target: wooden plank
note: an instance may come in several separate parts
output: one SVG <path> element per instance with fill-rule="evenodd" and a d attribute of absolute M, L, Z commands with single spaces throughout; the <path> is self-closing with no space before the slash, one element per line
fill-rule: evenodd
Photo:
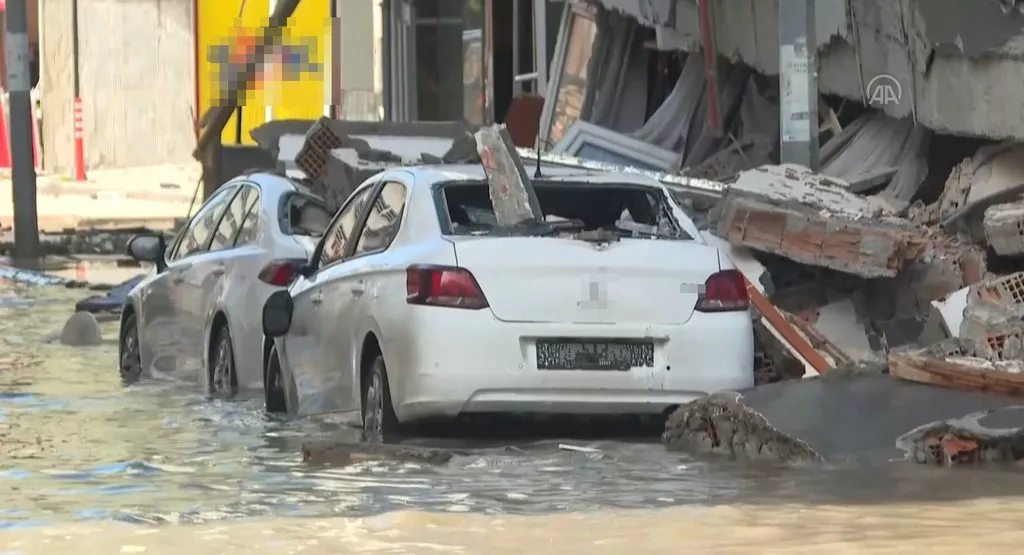
<path fill-rule="evenodd" d="M 966 361 L 960 362 L 954 360 L 917 355 L 889 355 L 889 372 L 891 376 L 907 381 L 947 388 L 1016 397 L 1024 397 L 1024 375 L 980 368 Z"/>
<path fill-rule="evenodd" d="M 752 305 L 761 315 L 782 337 L 786 343 L 802 357 L 818 374 L 822 374 L 833 368 L 828 362 L 810 343 L 806 338 L 799 333 L 791 321 L 778 309 L 744 276 L 747 291 Z"/>

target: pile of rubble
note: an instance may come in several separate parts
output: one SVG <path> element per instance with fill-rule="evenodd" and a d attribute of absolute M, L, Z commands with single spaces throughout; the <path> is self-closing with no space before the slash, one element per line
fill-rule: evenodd
<path fill-rule="evenodd" d="M 986 146 L 954 168 L 939 199 L 931 204 L 901 202 L 884 193 L 869 197 L 853 192 L 846 181 L 821 175 L 796 165 L 764 166 L 740 173 L 711 215 L 711 234 L 727 243 L 735 264 L 747 277 L 757 321 L 757 383 L 764 384 L 797 378 L 890 373 L 888 379 L 1012 397 L 1024 395 L 1024 270 L 1024 218 L 1024 146 Z M 723 425 L 731 433 L 761 421 L 753 410 L 739 409 L 714 397 L 686 405 L 670 419 L 663 439 L 669 447 L 692 450 L 693 444 L 721 437 Z M 941 423 L 906 449 L 922 462 L 992 461 L 1023 458 L 1024 452 L 1014 447 L 992 447 L 992 438 L 960 437 Z M 765 446 L 780 445 L 776 432 L 716 444 L 722 449 L 751 458 Z M 697 451 L 716 452 L 698 445 Z"/>
<path fill-rule="evenodd" d="M 970 158 L 955 170 L 942 197 L 929 208 L 919 204 L 900 210 L 882 196 L 862 196 L 849 191 L 846 182 L 791 165 L 764 166 L 741 173 L 727 190 L 712 217 L 712 233 L 728 243 L 734 260 L 751 282 L 756 283 L 767 304 L 754 303 L 762 318 L 759 327 L 774 326 L 774 333 L 758 333 L 764 348 L 758 359 L 775 363 L 787 359 L 803 361 L 806 374 L 822 374 L 833 368 L 860 362 L 883 361 L 895 353 L 919 350 L 956 339 L 960 355 L 983 358 L 1009 371 L 1024 350 L 1024 274 L 994 275 L 987 270 L 987 251 L 1003 258 L 1024 253 L 1024 202 L 1019 202 L 1017 250 L 1011 248 L 1010 215 L 1017 202 L 990 205 L 986 210 L 973 209 L 979 201 L 963 200 L 977 194 L 974 183 L 987 187 L 999 169 L 984 171 L 989 181 L 978 180 L 981 171 Z M 761 373 L 767 381 L 781 378 L 763 367 Z M 778 312 L 783 318 L 768 318 L 765 312 Z"/>

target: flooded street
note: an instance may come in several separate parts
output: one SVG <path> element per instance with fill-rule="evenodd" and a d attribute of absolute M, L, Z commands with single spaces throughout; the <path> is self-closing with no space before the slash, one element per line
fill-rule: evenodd
<path fill-rule="evenodd" d="M 0 553 L 168 553 L 191 549 L 198 553 L 581 553 L 679 553 L 682 547 L 700 548 L 700 553 L 819 553 L 824 547 L 835 553 L 903 553 L 926 546 L 931 553 L 962 553 L 968 548 L 1015 554 L 1024 538 L 1018 516 L 1024 505 L 1024 482 L 1016 472 L 1001 470 L 940 469 L 893 464 L 880 468 L 788 469 L 714 465 L 665 452 L 655 438 L 593 441 L 573 439 L 517 442 L 514 446 L 458 442 L 459 453 L 447 467 L 381 462 L 338 468 L 310 467 L 300 461 L 299 446 L 305 439 L 356 435 L 331 423 L 274 421 L 263 414 L 261 394 L 229 400 L 207 398 L 196 384 L 150 381 L 124 389 L 116 371 L 116 323 L 104 324 L 105 346 L 73 349 L 41 340 L 59 329 L 84 291 L 0 284 L 0 298 L 22 301 L 0 303 Z M 560 450 L 559 443 L 597 448 L 597 454 Z"/>

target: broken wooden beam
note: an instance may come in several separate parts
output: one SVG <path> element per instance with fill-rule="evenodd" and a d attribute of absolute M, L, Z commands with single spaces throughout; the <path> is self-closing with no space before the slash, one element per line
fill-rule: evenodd
<path fill-rule="evenodd" d="M 844 184 L 796 165 L 762 167 L 742 173 L 723 198 L 717 214 L 717 234 L 732 244 L 782 256 L 800 263 L 828 268 L 868 278 L 895 276 L 907 261 L 917 258 L 929 243 L 925 232 L 908 221 L 893 215 L 891 208 L 881 199 L 858 196 L 847 191 Z"/>
<path fill-rule="evenodd" d="M 993 362 L 978 358 L 962 356 L 942 357 L 922 352 L 911 354 L 894 354 L 889 356 L 889 372 L 892 377 L 911 382 L 952 389 L 1014 397 L 1024 397 L 1024 374 L 1020 373 L 1020 361 Z"/>

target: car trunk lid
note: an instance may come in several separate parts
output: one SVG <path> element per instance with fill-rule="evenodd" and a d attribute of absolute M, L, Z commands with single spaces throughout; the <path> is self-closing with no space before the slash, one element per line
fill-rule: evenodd
<path fill-rule="evenodd" d="M 495 316 L 500 320 L 512 322 L 552 322 L 610 324 L 619 323 L 680 324 L 688 321 L 697 302 L 699 293 L 708 277 L 721 269 L 717 249 L 697 241 L 627 238 L 605 243 L 590 242 L 568 237 L 538 237 L 448 236 L 448 240 L 454 243 L 457 263 L 475 276 Z"/>

